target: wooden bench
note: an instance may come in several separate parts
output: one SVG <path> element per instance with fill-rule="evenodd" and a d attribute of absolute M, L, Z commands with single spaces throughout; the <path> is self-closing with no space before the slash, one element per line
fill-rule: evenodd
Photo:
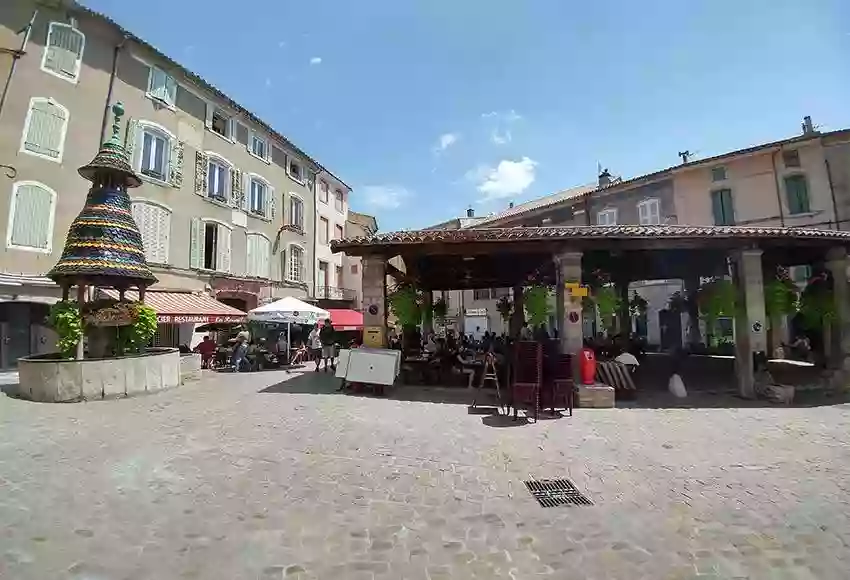
<path fill-rule="evenodd" d="M 612 387 L 618 392 L 623 392 L 636 393 L 637 389 L 632 378 L 631 373 L 627 365 L 614 361 L 598 361 L 595 378 L 598 382 Z"/>

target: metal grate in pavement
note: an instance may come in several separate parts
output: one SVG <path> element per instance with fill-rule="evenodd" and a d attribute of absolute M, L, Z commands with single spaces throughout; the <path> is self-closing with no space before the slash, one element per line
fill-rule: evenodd
<path fill-rule="evenodd" d="M 541 480 L 529 480 L 524 482 L 529 491 L 542 507 L 575 506 L 588 506 L 593 505 L 592 501 L 581 493 L 569 479 L 543 479 Z"/>

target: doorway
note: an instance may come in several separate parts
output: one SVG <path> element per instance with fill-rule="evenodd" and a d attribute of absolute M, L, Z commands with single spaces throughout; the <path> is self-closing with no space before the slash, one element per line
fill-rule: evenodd
<path fill-rule="evenodd" d="M 681 315 L 677 312 L 672 311 L 667 309 L 663 309 L 658 312 L 659 319 L 660 337 L 661 346 L 662 350 L 668 350 L 677 349 L 682 347 L 682 330 Z"/>
<path fill-rule="evenodd" d="M 0 305 L 0 366 L 4 369 L 17 369 L 18 359 L 31 354 L 31 304 L 18 302 L 7 302 Z"/>

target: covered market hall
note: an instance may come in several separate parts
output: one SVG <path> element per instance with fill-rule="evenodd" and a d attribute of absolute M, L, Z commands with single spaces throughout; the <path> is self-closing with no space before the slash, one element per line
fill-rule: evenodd
<path fill-rule="evenodd" d="M 735 372 L 738 392 L 742 397 L 754 398 L 755 374 L 760 360 L 766 360 L 768 345 L 764 282 L 780 266 L 811 265 L 830 276 L 835 317 L 831 325 L 830 357 L 837 381 L 846 382 L 846 367 L 850 368 L 850 294 L 848 288 L 848 251 L 850 232 L 801 228 L 666 225 L 650 226 L 618 226 L 521 227 L 393 232 L 332 241 L 332 250 L 362 258 L 364 328 L 380 328 L 387 337 L 387 286 L 388 260 L 399 256 L 405 264 L 405 277 L 431 301 L 432 291 L 499 288 L 512 288 L 514 304 L 510 335 L 517 336 L 524 323 L 523 288 L 532 282 L 554 288 L 557 332 L 562 353 L 577 354 L 583 347 L 582 300 L 572 293 L 576 284 L 588 284 L 601 273 L 627 297 L 629 282 L 662 279 L 682 279 L 686 286 L 698 284 L 701 277 L 731 277 L 738 294 L 735 321 Z"/>

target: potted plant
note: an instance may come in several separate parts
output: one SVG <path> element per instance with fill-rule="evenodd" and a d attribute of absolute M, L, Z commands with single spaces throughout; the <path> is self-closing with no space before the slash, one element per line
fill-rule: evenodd
<path fill-rule="evenodd" d="M 506 326 L 508 325 L 513 311 L 513 303 L 511 299 L 507 296 L 503 296 L 497 301 L 496 308 L 503 320 Z"/>
<path fill-rule="evenodd" d="M 550 304 L 551 290 L 548 286 L 536 284 L 525 289 L 523 295 L 523 300 L 529 323 L 532 327 L 537 327 L 548 322 L 551 312 Z"/>
<path fill-rule="evenodd" d="M 710 346 L 716 335 L 718 319 L 722 317 L 735 317 L 737 301 L 735 288 L 731 281 L 725 278 L 712 278 L 700 286 L 697 292 L 697 302 L 699 310 L 706 324 L 707 342 Z"/>
<path fill-rule="evenodd" d="M 402 328 L 402 348 L 408 350 L 419 341 L 418 325 L 422 322 L 423 310 L 423 301 L 422 294 L 412 284 L 404 282 L 396 285 L 387 296 L 389 308 L 398 321 Z"/>

